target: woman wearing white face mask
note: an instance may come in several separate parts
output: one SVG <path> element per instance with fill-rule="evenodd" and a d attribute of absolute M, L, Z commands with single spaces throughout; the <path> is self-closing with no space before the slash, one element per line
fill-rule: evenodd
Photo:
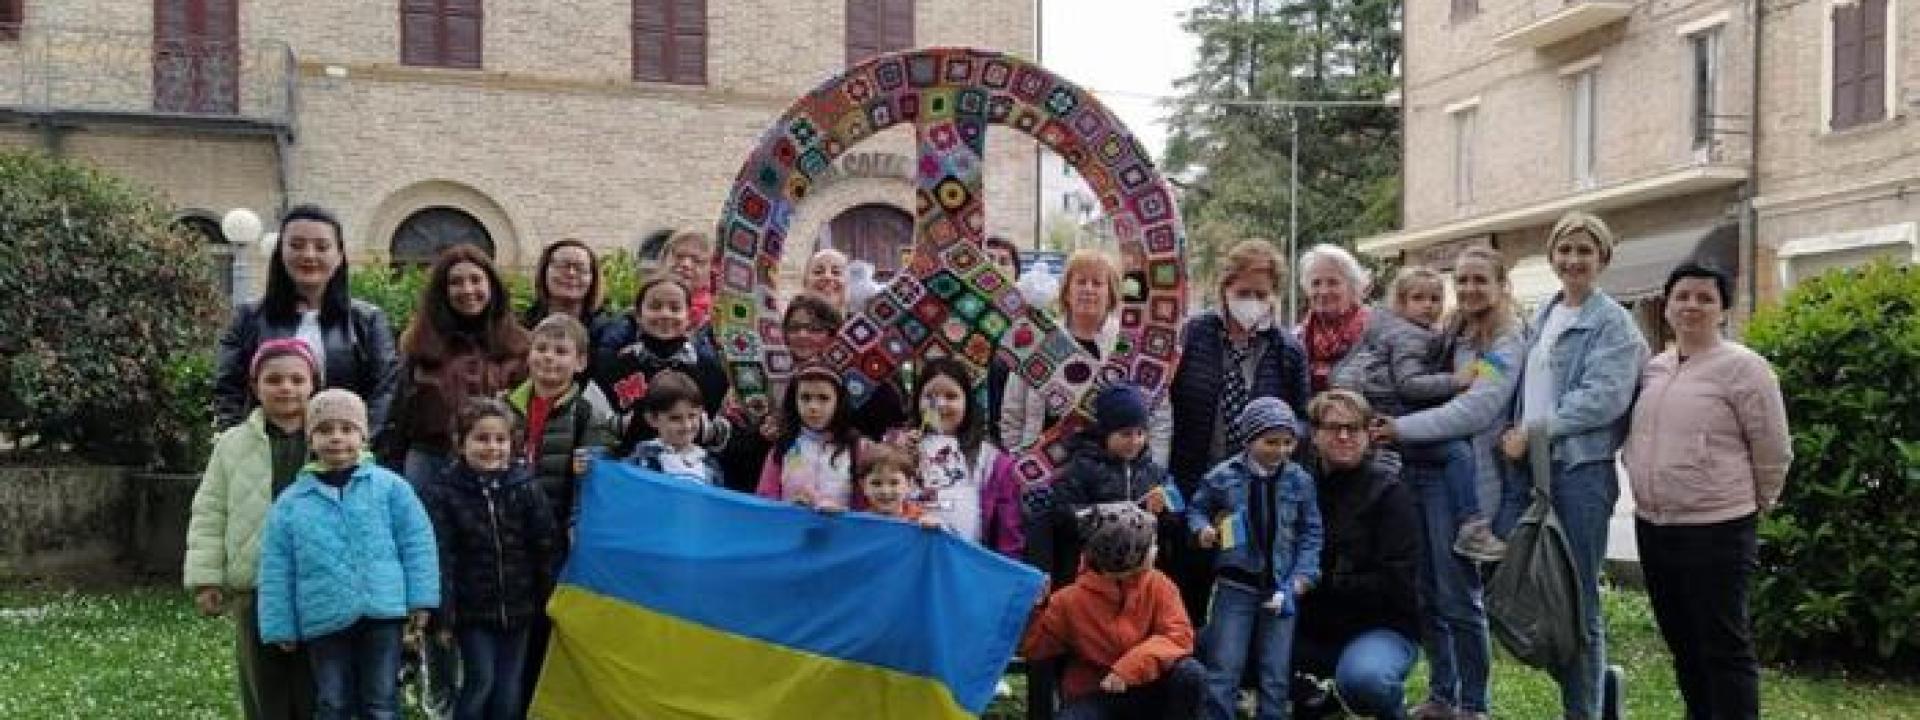
<path fill-rule="evenodd" d="M 1268 240 L 1252 239 L 1240 241 L 1225 256 L 1221 272 L 1218 298 L 1223 311 L 1203 311 L 1189 320 L 1184 333 L 1182 360 L 1172 380 L 1168 398 L 1173 429 L 1167 467 L 1182 493 L 1189 498 L 1209 469 L 1244 446 L 1245 438 L 1229 437 L 1228 425 L 1254 397 L 1272 396 L 1283 400 L 1302 418 L 1310 396 L 1307 357 L 1299 342 L 1281 329 L 1273 304 L 1286 279 L 1281 257 Z M 1212 569 L 1210 554 L 1181 541 L 1162 544 L 1163 563 L 1182 591 L 1183 601 L 1196 627 L 1204 624 Z"/>

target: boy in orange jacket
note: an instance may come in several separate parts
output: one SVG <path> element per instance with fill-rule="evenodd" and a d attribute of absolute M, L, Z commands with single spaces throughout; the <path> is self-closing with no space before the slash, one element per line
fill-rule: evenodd
<path fill-rule="evenodd" d="M 1074 582 L 1041 601 L 1021 643 L 1022 655 L 1031 662 L 1065 655 L 1068 659 L 1062 683 L 1063 706 L 1057 720 L 1089 720 L 1109 718 L 1195 718 L 1199 713 L 1207 673 L 1194 658 L 1194 633 L 1177 588 L 1168 577 L 1154 568 L 1156 525 L 1154 518 L 1130 502 L 1098 505 L 1081 519 L 1081 536 L 1087 539 L 1082 568 Z"/>

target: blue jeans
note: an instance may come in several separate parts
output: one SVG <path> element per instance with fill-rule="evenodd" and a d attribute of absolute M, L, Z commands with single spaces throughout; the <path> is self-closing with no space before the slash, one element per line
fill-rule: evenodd
<path fill-rule="evenodd" d="M 423 655 L 426 666 L 423 673 L 422 698 L 431 717 L 445 717 L 452 711 L 456 695 L 455 682 L 458 665 L 457 649 L 444 646 L 437 642 L 425 642 Z M 415 449 L 406 453 L 403 465 L 403 475 L 409 483 L 418 492 L 434 482 L 452 463 L 452 457 L 446 454 L 429 452 Z"/>
<path fill-rule="evenodd" d="M 397 685 L 404 622 L 399 620 L 361 620 L 349 628 L 309 641 L 307 651 L 312 668 L 315 690 L 315 717 L 319 720 L 370 718 L 376 720 L 388 720 L 399 717 Z"/>
<path fill-rule="evenodd" d="M 1600 718 L 1606 661 L 1604 624 L 1599 589 L 1599 572 L 1604 560 L 1611 517 L 1619 494 L 1619 480 L 1612 458 L 1569 468 L 1557 459 L 1552 462 L 1551 500 L 1568 542 L 1580 588 L 1586 651 L 1575 667 L 1554 669 L 1551 673 L 1560 687 L 1564 712 L 1571 718 Z M 1504 497 L 1497 529 L 1504 536 L 1530 501 L 1531 481 L 1524 466 L 1504 485 Z"/>
<path fill-rule="evenodd" d="M 1491 657 L 1487 618 L 1482 596 L 1482 580 L 1471 563 L 1451 552 L 1460 517 L 1456 512 L 1451 463 L 1444 468 L 1416 460 L 1408 466 L 1407 476 L 1415 490 L 1420 522 L 1421 550 L 1417 557 L 1420 608 L 1425 630 L 1424 644 L 1429 657 L 1429 699 L 1463 711 L 1486 712 L 1489 706 L 1488 685 Z M 1465 451 L 1471 469 L 1470 449 Z"/>
<path fill-rule="evenodd" d="M 1482 514 L 1476 485 L 1478 481 L 1472 444 L 1467 440 L 1451 440 L 1431 443 L 1411 443 L 1402 447 L 1403 458 L 1408 464 L 1440 469 L 1441 486 L 1445 491 L 1444 499 L 1450 503 L 1450 508 L 1456 519 L 1455 528 L 1461 522 Z M 1449 546 L 1453 539 L 1449 536 Z"/>
<path fill-rule="evenodd" d="M 1405 682 L 1418 657 L 1418 648 L 1412 640 L 1391 629 L 1375 628 L 1361 632 L 1338 645 L 1324 646 L 1304 640 L 1296 653 L 1296 663 L 1303 670 L 1323 677 L 1330 673 L 1334 679 L 1336 692 L 1347 710 L 1363 717 L 1397 720 L 1405 718 L 1404 695 Z"/>
<path fill-rule="evenodd" d="M 1222 580 L 1215 582 L 1209 623 L 1203 632 L 1200 647 L 1202 659 L 1208 670 L 1210 690 L 1205 717 L 1232 720 L 1237 706 L 1237 691 L 1252 647 L 1257 665 L 1257 720 L 1275 720 L 1289 716 L 1290 663 L 1295 618 L 1261 607 L 1269 595 L 1239 583 Z"/>
<path fill-rule="evenodd" d="M 456 720 L 508 720 L 521 715 L 523 680 L 530 628 L 523 626 L 511 630 L 481 626 L 458 629 L 456 633 L 462 665 L 462 674 L 455 714 Z"/>

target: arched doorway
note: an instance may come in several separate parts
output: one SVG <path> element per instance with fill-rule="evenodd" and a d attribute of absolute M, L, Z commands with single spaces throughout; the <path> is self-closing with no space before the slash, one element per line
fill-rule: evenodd
<path fill-rule="evenodd" d="M 914 229 L 914 218 L 907 212 L 888 204 L 872 203 L 855 206 L 839 214 L 829 222 L 822 246 L 835 248 L 847 254 L 851 260 L 863 260 L 875 266 L 877 281 L 889 278 L 903 266 L 905 258 L 912 245 Z"/>
<path fill-rule="evenodd" d="M 176 229 L 201 241 L 207 254 L 208 270 L 223 298 L 231 298 L 234 290 L 233 268 L 234 264 L 234 248 L 226 239 L 218 221 L 197 213 L 178 216 L 173 222 Z"/>
<path fill-rule="evenodd" d="M 391 264 L 395 267 L 430 265 L 445 248 L 462 243 L 475 246 L 492 258 L 495 253 L 494 242 L 483 224 L 466 212 L 452 207 L 429 207 L 415 212 L 400 224 L 391 239 L 390 252 Z"/>

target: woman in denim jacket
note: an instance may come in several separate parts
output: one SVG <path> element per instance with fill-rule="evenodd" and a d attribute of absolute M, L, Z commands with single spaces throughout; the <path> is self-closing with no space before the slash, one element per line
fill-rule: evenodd
<path fill-rule="evenodd" d="M 1624 439 L 1628 413 L 1649 348 L 1628 312 L 1595 284 L 1611 258 L 1615 237 L 1603 221 L 1589 214 L 1574 211 L 1555 224 L 1547 243 L 1548 262 L 1563 288 L 1536 317 L 1521 364 L 1510 426 L 1501 437 L 1502 453 L 1512 462 L 1496 529 L 1503 534 L 1510 530 L 1526 503 L 1533 484 L 1528 456 L 1547 452 L 1552 503 L 1570 545 L 1581 590 L 1586 647 L 1577 666 L 1550 671 L 1560 687 L 1565 718 L 1597 718 L 1601 715 L 1605 667 L 1605 644 L 1597 577 L 1606 548 L 1609 523 L 1620 491 L 1614 458 Z"/>

